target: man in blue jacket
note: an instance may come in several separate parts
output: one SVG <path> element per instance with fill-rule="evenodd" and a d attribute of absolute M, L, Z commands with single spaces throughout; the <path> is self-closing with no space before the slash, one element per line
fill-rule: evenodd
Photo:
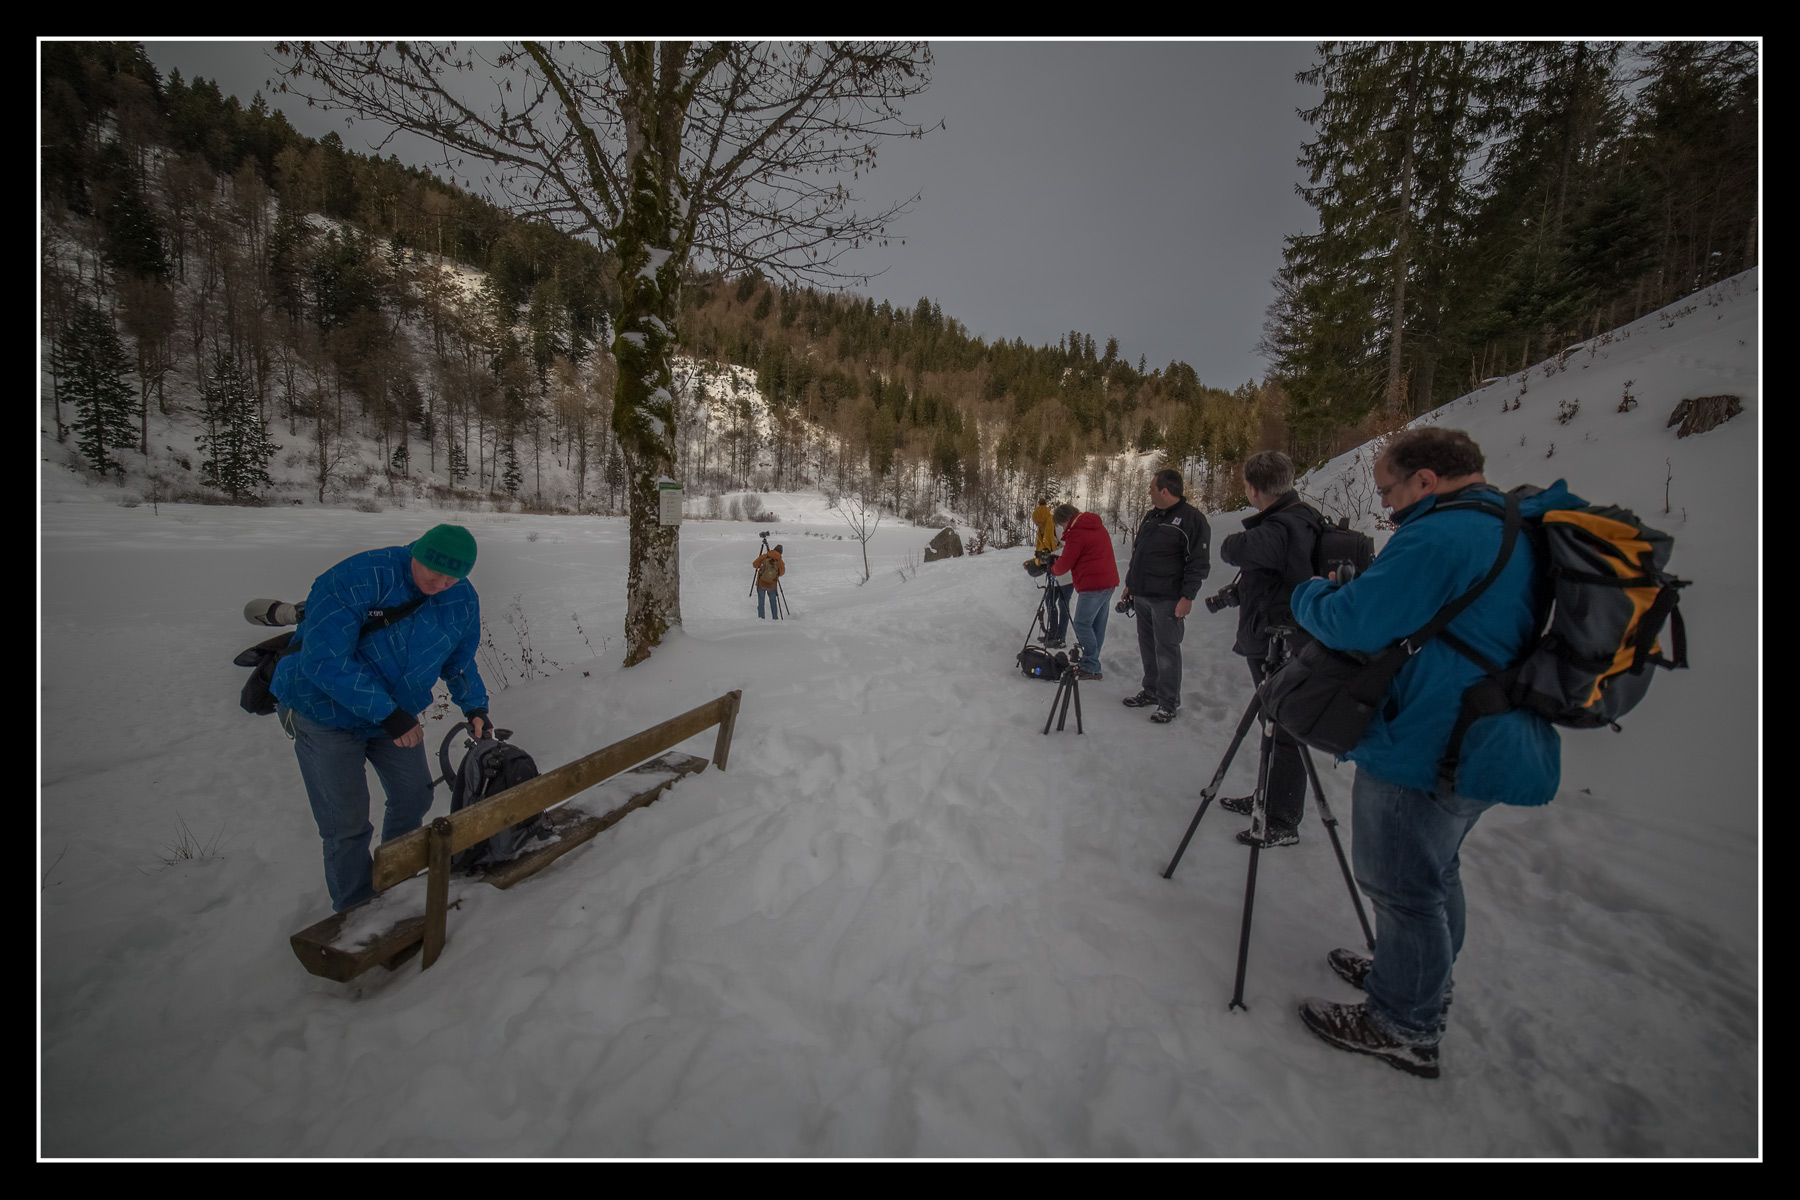
<path fill-rule="evenodd" d="M 487 696 L 474 659 L 480 636 L 479 600 L 467 577 L 477 557 L 474 537 L 461 526 L 439 524 L 411 545 L 368 550 L 339 563 L 316 579 L 306 601 L 305 620 L 294 636 L 300 649 L 279 660 L 271 685 L 282 727 L 295 739 L 297 759 L 322 841 L 326 881 L 335 912 L 372 898 L 371 824 L 365 762 L 373 764 L 387 796 L 382 841 L 418 828 L 431 803 L 433 784 L 417 714 L 429 706 L 434 682 L 441 677 L 478 738 L 488 721 Z M 405 616 L 364 634 L 364 627 L 402 609 Z"/>
<path fill-rule="evenodd" d="M 1368 993 L 1364 1004 L 1348 1005 L 1308 998 L 1300 1015 L 1310 1029 L 1333 1046 L 1376 1056 L 1417 1076 L 1438 1077 L 1438 1043 L 1451 996 L 1451 969 L 1463 943 L 1465 915 L 1458 849 L 1481 815 L 1495 803 L 1541 805 L 1553 798 L 1560 780 L 1560 742 L 1552 725 L 1523 708 L 1477 720 L 1465 737 L 1453 793 L 1439 792 L 1436 775 L 1467 688 L 1483 677 L 1481 669 L 1438 637 L 1424 644 L 1395 676 L 1386 702 L 1348 758 L 1358 765 L 1352 792 L 1355 874 L 1376 909 L 1377 935 L 1373 961 L 1342 949 L 1328 955 L 1333 970 Z M 1299 624 L 1326 646 L 1345 651 L 1378 652 L 1426 625 L 1438 611 L 1471 589 L 1492 569 L 1502 544 L 1501 494 L 1484 480 L 1484 455 L 1466 433 L 1436 427 L 1406 431 L 1395 437 L 1373 464 L 1377 490 L 1398 528 L 1368 571 L 1345 586 L 1315 578 L 1296 586 L 1291 605 Z M 1447 630 L 1493 662 L 1516 662 L 1535 632 L 1534 554 L 1528 538 L 1520 536 L 1504 571 Z M 1524 516 L 1582 504 L 1559 483 L 1521 504 Z"/>

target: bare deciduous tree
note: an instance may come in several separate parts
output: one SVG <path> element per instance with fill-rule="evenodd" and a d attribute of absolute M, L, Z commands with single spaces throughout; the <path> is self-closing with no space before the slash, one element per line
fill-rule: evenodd
<path fill-rule="evenodd" d="M 838 514 L 861 544 L 865 573 L 863 583 L 867 582 L 871 576 L 867 550 L 867 544 L 880 524 L 881 514 L 870 492 L 880 489 L 880 481 L 871 478 L 865 474 L 858 477 L 853 488 L 845 492 L 837 506 Z"/>
<path fill-rule="evenodd" d="M 469 180 L 461 156 L 495 165 L 494 181 L 521 215 L 545 215 L 571 231 L 595 235 L 615 255 L 621 301 L 612 349 L 619 370 L 611 421 L 629 472 L 630 550 L 625 663 L 641 662 L 680 619 L 677 528 L 658 524 L 658 483 L 675 472 L 676 433 L 671 368 L 681 280 L 691 261 L 733 273 L 758 268 L 785 280 L 843 284 L 859 277 L 842 264 L 847 251 L 885 241 L 887 222 L 912 201 L 863 216 L 846 184 L 874 167 L 879 139 L 924 132 L 901 116 L 898 104 L 927 86 L 931 54 L 923 43 L 525 42 L 507 44 L 492 56 L 452 43 L 282 43 L 280 90 L 432 139 L 445 150 L 444 168 Z"/>

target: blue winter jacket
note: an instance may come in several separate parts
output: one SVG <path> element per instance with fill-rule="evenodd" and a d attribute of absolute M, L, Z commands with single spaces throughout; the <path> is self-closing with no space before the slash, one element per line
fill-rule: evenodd
<path fill-rule="evenodd" d="M 316 579 L 307 597 L 305 619 L 294 636 L 302 648 L 280 659 L 270 687 L 276 697 L 294 711 L 327 727 L 364 730 L 371 736 L 394 714 L 417 714 L 429 707 L 434 680 L 445 679 L 451 698 L 466 714 L 487 708 L 487 695 L 474 660 L 480 636 L 479 602 L 474 588 L 466 578 L 432 597 L 399 621 L 358 638 L 371 610 L 397 607 L 421 596 L 413 580 L 410 545 L 368 550 L 341 561 Z"/>
<path fill-rule="evenodd" d="M 1473 509 L 1434 510 L 1441 497 L 1433 495 L 1393 514 L 1398 528 L 1367 571 L 1345 586 L 1316 578 L 1297 585 L 1291 607 L 1300 625 L 1331 649 L 1375 653 L 1420 629 L 1443 607 L 1477 584 L 1494 565 L 1502 541 L 1502 520 L 1492 512 Z M 1437 791 L 1437 763 L 1445 752 L 1466 689 L 1483 677 L 1481 669 L 1439 639 L 1432 639 L 1402 667 L 1390 687 L 1389 700 L 1347 758 L 1385 781 L 1428 792 Z M 1455 791 L 1470 799 L 1537 806 L 1551 801 L 1560 783 L 1560 740 L 1553 726 L 1523 709 L 1476 720 L 1464 739 Z M 1449 631 L 1498 664 L 1514 664 L 1534 632 L 1533 578 L 1536 554 L 1522 530 L 1507 566 L 1485 593 L 1448 626 Z M 1584 505 L 1560 481 L 1520 504 L 1525 517 Z M 1497 504 L 1505 502 L 1498 490 L 1484 484 L 1462 490 L 1458 497 L 1485 494 Z"/>

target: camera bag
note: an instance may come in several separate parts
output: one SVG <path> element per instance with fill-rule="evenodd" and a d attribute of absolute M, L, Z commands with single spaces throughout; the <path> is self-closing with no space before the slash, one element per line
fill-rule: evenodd
<path fill-rule="evenodd" d="M 1040 647 L 1027 646 L 1018 653 L 1017 660 L 1023 673 L 1030 677 L 1052 681 L 1060 680 L 1063 674 L 1070 669 L 1066 654 L 1054 654 Z"/>
<path fill-rule="evenodd" d="M 1341 517 L 1335 527 L 1321 514 L 1315 514 L 1318 518 L 1317 537 L 1313 553 L 1313 575 L 1328 578 L 1341 566 L 1350 565 L 1359 574 L 1368 569 L 1374 558 L 1374 541 L 1368 534 L 1349 528 L 1349 517 Z"/>

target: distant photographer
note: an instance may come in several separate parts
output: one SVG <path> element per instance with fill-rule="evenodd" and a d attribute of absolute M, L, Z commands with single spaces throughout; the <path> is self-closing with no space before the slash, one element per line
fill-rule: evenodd
<path fill-rule="evenodd" d="M 1295 585 L 1313 576 L 1313 554 L 1324 519 L 1293 491 L 1294 467 L 1290 457 L 1278 451 L 1263 451 L 1249 457 L 1243 469 L 1246 495 L 1257 514 L 1244 520 L 1242 532 L 1228 536 L 1220 546 L 1220 560 L 1241 570 L 1236 585 L 1207 600 L 1208 610 L 1216 612 L 1235 603 L 1238 610 L 1238 629 L 1233 651 L 1245 657 L 1254 683 L 1259 686 L 1269 671 L 1270 626 L 1295 628 L 1289 605 Z M 1298 742 L 1278 727 L 1267 783 L 1267 828 L 1261 844 L 1264 848 L 1295 844 L 1304 810 L 1306 779 Z M 1229 811 L 1251 816 L 1253 796 L 1223 798 L 1218 802 Z M 1291 652 L 1306 635 L 1298 630 L 1283 636 Z M 1253 843 L 1252 829 L 1239 832 L 1237 840 L 1247 845 Z"/>
<path fill-rule="evenodd" d="M 1158 706 L 1150 720 L 1161 725 L 1173 721 L 1180 706 L 1181 650 L 1184 622 L 1210 570 L 1210 529 L 1204 516 L 1183 498 L 1183 482 L 1178 471 L 1166 468 L 1157 472 L 1148 487 L 1152 506 L 1136 528 L 1122 598 L 1134 602 L 1143 672 L 1141 691 L 1122 702 L 1129 707 Z"/>

